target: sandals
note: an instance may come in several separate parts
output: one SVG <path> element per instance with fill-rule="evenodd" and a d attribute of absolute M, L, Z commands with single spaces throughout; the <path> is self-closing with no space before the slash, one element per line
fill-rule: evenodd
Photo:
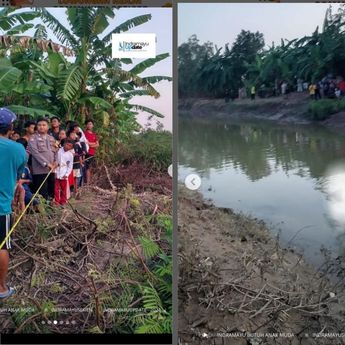
<path fill-rule="evenodd" d="M 8 287 L 8 291 L 4 293 L 0 293 L 0 300 L 3 299 L 5 299 L 11 296 L 16 292 L 14 288 L 10 287 Z"/>

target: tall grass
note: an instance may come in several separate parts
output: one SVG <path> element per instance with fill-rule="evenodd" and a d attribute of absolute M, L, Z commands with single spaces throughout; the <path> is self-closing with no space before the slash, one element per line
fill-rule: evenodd
<path fill-rule="evenodd" d="M 319 100 L 310 102 L 308 111 L 311 116 L 313 120 L 320 121 L 324 120 L 328 118 L 333 114 L 345 110 L 345 100 L 343 99 L 339 100 L 329 99 L 321 99 L 323 100 Z"/>
<path fill-rule="evenodd" d="M 168 168 L 172 161 L 172 134 L 167 131 L 155 131 L 149 129 L 139 134 L 131 136 L 125 146 L 125 150 L 122 151 L 119 156 L 120 160 L 130 163 L 134 161 L 137 161 L 146 165 L 155 170 L 164 171 Z"/>

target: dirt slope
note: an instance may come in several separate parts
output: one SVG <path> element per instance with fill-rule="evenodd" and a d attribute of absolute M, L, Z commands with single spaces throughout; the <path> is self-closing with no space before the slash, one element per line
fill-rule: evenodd
<path fill-rule="evenodd" d="M 181 344 L 229 344 L 233 345 L 256 344 L 344 344 L 343 339 L 316 338 L 311 335 L 320 332 L 344 332 L 345 326 L 344 320 L 345 304 L 343 284 L 336 286 L 305 263 L 300 255 L 289 250 L 282 249 L 262 221 L 234 213 L 230 210 L 217 208 L 204 201 L 198 193 L 180 188 L 179 197 L 179 329 Z M 274 338 L 265 337 L 265 332 L 267 336 L 278 335 Z"/>

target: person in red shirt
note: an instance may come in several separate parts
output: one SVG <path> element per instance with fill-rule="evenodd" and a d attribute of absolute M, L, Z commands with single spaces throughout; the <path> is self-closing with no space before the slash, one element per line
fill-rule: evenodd
<path fill-rule="evenodd" d="M 341 96 L 344 96 L 345 94 L 345 81 L 343 80 L 339 82 L 338 87 L 341 93 Z"/>
<path fill-rule="evenodd" d="M 91 172 L 90 168 L 91 168 L 93 163 L 95 154 L 97 149 L 99 146 L 99 141 L 97 135 L 93 130 L 94 124 L 93 120 L 90 119 L 85 121 L 85 124 L 86 128 L 84 132 L 89 148 L 88 152 L 86 156 L 85 166 L 86 172 L 86 183 L 89 183 L 91 178 Z"/>

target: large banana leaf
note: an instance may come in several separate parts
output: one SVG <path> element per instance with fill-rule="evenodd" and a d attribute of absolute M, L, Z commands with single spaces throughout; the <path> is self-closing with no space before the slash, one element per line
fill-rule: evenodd
<path fill-rule="evenodd" d="M 119 33 L 127 31 L 132 28 L 143 24 L 147 22 L 152 18 L 151 14 L 147 14 L 145 15 L 141 15 L 128 20 L 118 26 L 103 38 L 102 40 L 104 43 L 108 43 L 111 40 L 112 34 Z"/>
<path fill-rule="evenodd" d="M 123 90 L 124 88 L 123 86 L 125 81 L 127 81 L 129 86 L 130 85 L 133 89 L 133 86 L 140 87 L 148 91 L 150 95 L 155 97 L 156 99 L 160 96 L 159 92 L 150 84 L 141 78 L 136 74 L 133 73 L 129 71 L 125 71 L 119 68 L 115 69 L 104 69 L 104 72 L 106 72 L 108 76 L 113 78 L 112 86 L 118 91 L 119 90 Z"/>
<path fill-rule="evenodd" d="M 33 37 L 39 39 L 47 39 L 47 33 L 46 28 L 45 26 L 41 24 L 37 24 L 35 27 L 36 30 Z"/>
<path fill-rule="evenodd" d="M 9 15 L 10 13 L 14 12 L 14 8 L 7 7 L 6 9 L 6 7 L 0 10 L 0 29 L 4 30 L 5 31 L 11 29 L 11 28 L 14 24 L 15 26 L 16 20 L 13 16 Z"/>
<path fill-rule="evenodd" d="M 58 75 L 53 73 L 53 72 L 49 70 L 47 65 L 42 63 L 40 64 L 33 61 L 30 61 L 30 64 L 35 67 L 40 71 L 43 72 L 43 76 L 46 78 L 57 78 Z"/>
<path fill-rule="evenodd" d="M 145 83 L 142 78 L 135 74 L 130 71 L 126 71 L 121 69 L 122 68 L 107 68 L 103 69 L 103 72 L 106 73 L 108 78 L 112 78 L 121 83 L 127 81 L 127 82 L 131 82 L 135 85 L 139 87 L 143 86 Z"/>
<path fill-rule="evenodd" d="M 67 17 L 73 33 L 79 38 L 89 38 L 92 34 L 92 27 L 94 22 L 95 16 L 95 9 L 91 7 L 87 7 L 77 8 L 72 7 L 67 9 Z"/>
<path fill-rule="evenodd" d="M 20 77 L 22 73 L 20 70 L 15 67 L 3 65 L 0 65 L 0 91 L 2 92 L 6 92 L 6 93 L 10 92 L 13 87 Z"/>
<path fill-rule="evenodd" d="M 132 64 L 132 62 L 133 64 L 132 59 L 128 58 L 123 58 L 119 60 L 121 61 L 119 62 L 126 64 Z"/>
<path fill-rule="evenodd" d="M 140 85 L 138 84 L 134 81 L 133 81 L 129 83 L 133 85 L 132 86 L 140 87 L 146 91 L 148 91 L 147 92 L 149 96 L 153 96 L 155 98 L 159 98 L 160 96 L 159 92 L 151 85 L 147 83 L 141 82 Z M 120 84 L 116 84 L 116 90 L 119 85 Z"/>
<path fill-rule="evenodd" d="M 120 97 L 129 98 L 136 96 L 151 96 L 150 92 L 147 90 L 133 90 L 131 91 L 130 91 L 119 94 Z"/>
<path fill-rule="evenodd" d="M 143 81 L 148 83 L 153 84 L 164 80 L 168 81 L 172 81 L 172 78 L 167 76 L 152 76 L 148 77 L 142 78 Z"/>
<path fill-rule="evenodd" d="M 93 35 L 97 35 L 102 33 L 104 30 L 108 28 L 109 24 L 107 17 L 114 18 L 115 15 L 112 8 L 108 7 L 99 7 L 96 11 L 95 18 L 93 24 L 92 31 Z"/>
<path fill-rule="evenodd" d="M 0 46 L 7 48 L 12 48 L 17 47 L 24 51 L 25 50 L 29 49 L 33 46 L 45 52 L 49 52 L 54 51 L 54 52 L 63 51 L 64 55 L 70 56 L 74 53 L 69 49 L 59 44 L 52 42 L 49 40 L 38 39 L 27 36 L 14 36 L 0 35 Z"/>
<path fill-rule="evenodd" d="M 0 12 L 0 29 L 4 30 L 5 31 L 9 30 L 15 25 L 19 23 L 20 24 L 24 24 L 29 21 L 34 19 L 34 18 L 38 17 L 38 14 L 32 11 L 27 11 L 15 13 L 16 8 L 6 7 L 8 8 L 3 8 Z"/>
<path fill-rule="evenodd" d="M 48 55 L 48 60 L 47 69 L 53 74 L 57 77 L 60 71 L 60 67 L 61 65 L 66 67 L 67 66 L 67 62 L 61 53 L 57 53 L 49 52 Z"/>
<path fill-rule="evenodd" d="M 68 45 L 68 46 L 76 49 L 78 47 L 78 43 L 74 36 L 73 36 L 68 28 L 59 22 L 59 20 L 52 15 L 46 8 L 42 7 L 38 8 L 34 9 L 39 13 L 42 20 L 53 32 L 61 43 L 64 44 Z"/>
<path fill-rule="evenodd" d="M 0 60 L 0 67 L 12 67 L 12 64 L 10 59 L 3 57 L 1 57 Z"/>
<path fill-rule="evenodd" d="M 140 105 L 128 104 L 128 106 L 129 108 L 141 111 L 146 112 L 152 115 L 156 116 L 160 118 L 164 118 L 164 115 L 150 108 Z"/>
<path fill-rule="evenodd" d="M 58 86 L 58 97 L 66 101 L 70 101 L 75 98 L 78 92 L 80 91 L 83 78 L 79 66 L 74 65 L 67 69 L 61 72 L 59 76 L 57 84 Z"/>
<path fill-rule="evenodd" d="M 99 14 L 95 19 L 93 25 L 92 29 L 92 33 L 93 35 L 97 35 L 101 33 L 108 27 L 109 23 L 107 19 L 104 15 Z"/>
<path fill-rule="evenodd" d="M 78 100 L 78 103 L 83 104 L 89 102 L 96 106 L 96 107 L 100 107 L 105 109 L 109 109 L 112 108 L 112 104 L 111 104 L 103 99 L 98 97 L 94 97 L 90 96 L 92 97 L 85 97 Z"/>
<path fill-rule="evenodd" d="M 18 115 L 28 115 L 32 117 L 44 117 L 48 116 L 50 117 L 55 115 L 46 110 L 33 108 L 23 106 L 19 105 L 11 105 L 7 107 Z"/>
<path fill-rule="evenodd" d="M 126 91 L 130 91 L 134 90 L 134 86 L 128 83 L 118 83 L 117 85 L 119 90 L 123 92 Z"/>
<path fill-rule="evenodd" d="M 34 27 L 34 25 L 30 23 L 25 23 L 27 24 L 20 24 L 11 28 L 11 29 L 6 32 L 7 35 L 15 35 L 23 33 L 28 30 Z"/>
<path fill-rule="evenodd" d="M 20 94 L 29 95 L 33 95 L 48 94 L 52 89 L 53 91 L 53 87 L 48 85 L 42 81 L 36 81 L 22 81 L 13 87 L 12 90 Z"/>
<path fill-rule="evenodd" d="M 148 68 L 156 64 L 156 63 L 169 57 L 169 53 L 166 53 L 158 55 L 154 58 L 151 58 L 147 59 L 140 63 L 130 70 L 131 73 L 135 74 L 139 74 L 146 70 Z"/>

